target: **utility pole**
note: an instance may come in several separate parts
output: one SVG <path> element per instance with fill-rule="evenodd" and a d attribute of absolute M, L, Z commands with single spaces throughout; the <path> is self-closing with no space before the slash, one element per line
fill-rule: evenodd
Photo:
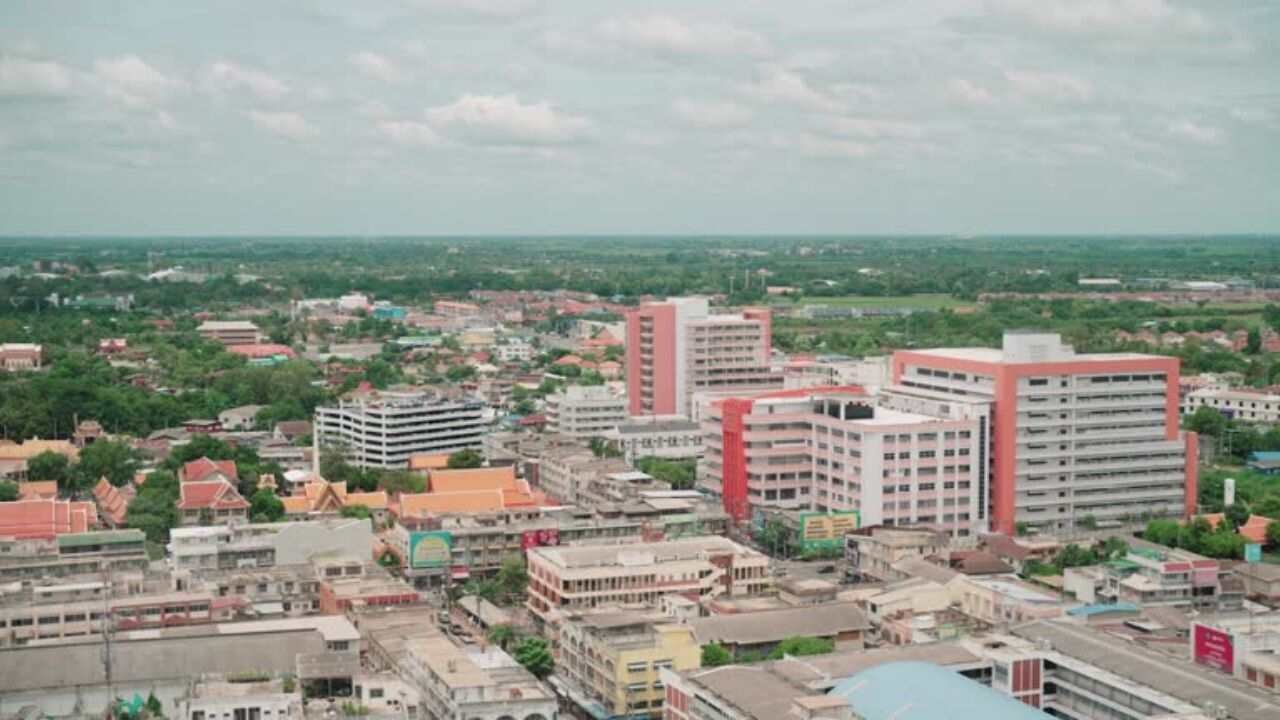
<path fill-rule="evenodd" d="M 108 704 L 105 716 L 109 719 L 114 716 L 114 702 L 115 696 L 113 684 L 113 675 L 111 645 L 111 627 L 112 621 L 110 609 L 110 601 L 113 589 L 111 568 L 109 564 L 104 570 L 105 580 L 105 586 L 103 595 L 102 632 L 103 639 L 102 654 L 102 659 L 104 671 L 104 680 L 107 687 L 107 698 Z"/>

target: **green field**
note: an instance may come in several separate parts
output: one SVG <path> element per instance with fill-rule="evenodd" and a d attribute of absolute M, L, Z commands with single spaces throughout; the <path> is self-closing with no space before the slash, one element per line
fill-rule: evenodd
<path fill-rule="evenodd" d="M 933 310 L 963 306 L 972 306 L 976 303 L 959 300 L 945 294 L 920 294 L 916 295 L 892 296 L 846 296 L 824 297 L 805 296 L 796 302 L 800 305 L 828 305 L 844 307 L 906 307 Z"/>

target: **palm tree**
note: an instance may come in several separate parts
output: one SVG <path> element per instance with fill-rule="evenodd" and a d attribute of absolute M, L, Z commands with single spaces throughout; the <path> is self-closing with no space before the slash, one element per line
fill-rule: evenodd
<path fill-rule="evenodd" d="M 518 639 L 516 632 L 510 625 L 501 624 L 491 627 L 488 633 L 488 640 L 501 648 L 505 651 Z"/>

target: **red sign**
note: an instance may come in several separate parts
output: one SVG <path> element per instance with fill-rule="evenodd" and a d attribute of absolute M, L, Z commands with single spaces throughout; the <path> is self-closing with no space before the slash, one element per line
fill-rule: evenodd
<path fill-rule="evenodd" d="M 558 529 L 553 528 L 549 529 L 523 531 L 521 539 L 522 550 L 527 550 L 534 547 L 551 546 L 555 546 L 559 545 L 559 533 Z"/>
<path fill-rule="evenodd" d="M 1202 625 L 1195 625 L 1194 630 L 1194 659 L 1196 663 L 1212 667 L 1228 674 L 1233 674 L 1234 668 L 1234 651 L 1232 638 L 1228 633 Z"/>

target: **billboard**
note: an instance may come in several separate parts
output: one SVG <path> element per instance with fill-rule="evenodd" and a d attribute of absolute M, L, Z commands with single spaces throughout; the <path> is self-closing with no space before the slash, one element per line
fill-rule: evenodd
<path fill-rule="evenodd" d="M 859 528 L 860 518 L 858 511 L 836 511 L 831 513 L 819 512 L 800 512 L 799 544 L 802 551 L 833 548 L 842 548 L 845 534 Z"/>
<path fill-rule="evenodd" d="M 547 529 L 533 530 L 526 531 L 522 533 L 521 541 L 522 549 L 526 551 L 531 548 L 546 546 L 555 546 L 559 545 L 559 531 L 556 527 Z"/>
<path fill-rule="evenodd" d="M 409 567 L 414 569 L 437 568 L 448 566 L 451 560 L 451 550 L 452 538 L 451 533 L 438 531 L 412 532 L 409 539 Z"/>
<path fill-rule="evenodd" d="M 1248 563 L 1258 563 L 1262 561 L 1262 545 L 1257 543 L 1249 543 L 1244 546 L 1244 560 Z"/>
<path fill-rule="evenodd" d="M 1234 674 L 1234 650 L 1232 637 L 1227 632 L 1196 623 L 1193 629 L 1193 658 L 1196 663 L 1217 669 L 1228 674 Z"/>

